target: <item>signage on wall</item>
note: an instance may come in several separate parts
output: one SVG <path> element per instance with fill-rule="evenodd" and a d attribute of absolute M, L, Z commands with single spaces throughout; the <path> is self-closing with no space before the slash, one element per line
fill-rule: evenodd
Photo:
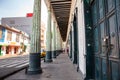
<path fill-rule="evenodd" d="M 10 44 L 16 44 L 16 42 L 10 42 Z"/>
<path fill-rule="evenodd" d="M 26 17 L 32 17 L 33 15 L 33 13 L 27 13 Z"/>

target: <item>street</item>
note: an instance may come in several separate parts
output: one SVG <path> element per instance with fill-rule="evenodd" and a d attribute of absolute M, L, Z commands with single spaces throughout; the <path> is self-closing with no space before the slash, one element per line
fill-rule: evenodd
<path fill-rule="evenodd" d="M 21 56 L 13 57 L 2 59 L 0 59 L 0 72 L 1 76 L 0 74 L 0 79 L 8 76 L 12 73 L 13 75 L 13 73 L 26 67 L 27 65 L 28 67 L 29 61 L 29 56 L 28 55 L 25 55 Z"/>
<path fill-rule="evenodd" d="M 0 59 L 0 69 L 3 68 L 14 68 L 12 67 L 17 68 L 27 65 L 28 65 L 28 61 L 29 61 L 28 55 L 24 55 L 24 56 L 13 57 L 4 59 Z"/>

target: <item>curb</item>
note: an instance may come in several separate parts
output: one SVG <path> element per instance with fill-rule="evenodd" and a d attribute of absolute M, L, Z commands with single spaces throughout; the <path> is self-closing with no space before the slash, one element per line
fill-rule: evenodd
<path fill-rule="evenodd" d="M 0 77 L 0 80 L 3 80 L 8 77 L 24 69 L 27 69 L 28 68 L 28 64 L 27 66 L 22 67 L 12 71 L 12 72 L 6 74 Z"/>

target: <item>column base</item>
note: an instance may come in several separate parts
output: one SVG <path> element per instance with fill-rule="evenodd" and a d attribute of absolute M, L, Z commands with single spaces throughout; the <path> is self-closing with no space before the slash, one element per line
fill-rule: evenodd
<path fill-rule="evenodd" d="M 53 60 L 52 59 L 48 59 L 44 61 L 47 63 L 53 62 Z"/>
<path fill-rule="evenodd" d="M 56 58 L 56 51 L 52 51 L 52 58 Z"/>
<path fill-rule="evenodd" d="M 31 75 L 35 74 L 39 74 L 42 73 L 41 64 L 40 60 L 41 62 L 40 53 L 30 53 L 29 58 L 29 68 L 27 70 L 27 74 Z"/>
<path fill-rule="evenodd" d="M 30 75 L 41 74 L 42 73 L 42 69 L 38 68 L 39 69 L 29 69 L 28 67 L 27 74 Z"/>
<path fill-rule="evenodd" d="M 45 63 L 46 62 L 48 63 L 53 62 L 52 57 L 52 51 L 46 51 Z"/>

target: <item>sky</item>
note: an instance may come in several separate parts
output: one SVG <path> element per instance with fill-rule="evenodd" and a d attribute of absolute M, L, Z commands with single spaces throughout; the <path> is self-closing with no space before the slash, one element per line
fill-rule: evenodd
<path fill-rule="evenodd" d="M 1 19 L 1 18 L 8 17 L 26 17 L 26 13 L 32 13 L 33 12 L 33 8 L 34 0 L 0 0 L 0 21 Z M 47 10 L 46 6 L 43 1 L 43 0 L 42 1 L 41 16 L 42 21 L 46 23 L 47 21 Z"/>

